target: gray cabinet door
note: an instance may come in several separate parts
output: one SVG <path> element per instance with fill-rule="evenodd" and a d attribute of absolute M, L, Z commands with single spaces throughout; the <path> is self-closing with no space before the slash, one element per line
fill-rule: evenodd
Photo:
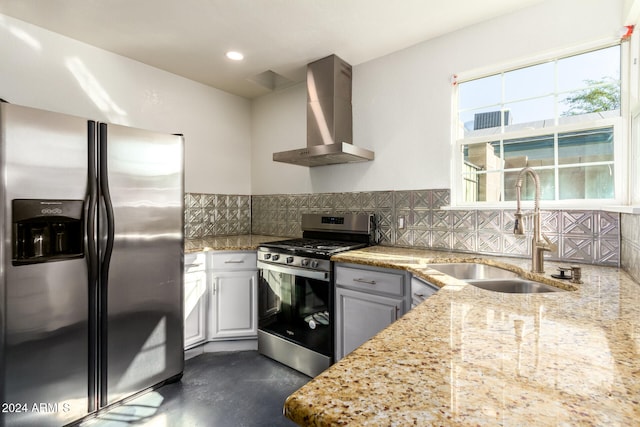
<path fill-rule="evenodd" d="M 390 324 L 402 315 L 403 299 L 371 294 L 338 287 L 336 291 L 336 360 L 341 359 Z"/>
<path fill-rule="evenodd" d="M 230 271 L 223 272 L 215 271 L 211 273 L 211 286 L 209 322 L 209 339 L 212 340 L 245 337 L 257 337 L 257 271 L 253 271 Z"/>

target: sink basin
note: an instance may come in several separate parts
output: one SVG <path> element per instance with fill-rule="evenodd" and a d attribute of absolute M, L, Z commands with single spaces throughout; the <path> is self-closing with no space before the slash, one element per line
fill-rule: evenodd
<path fill-rule="evenodd" d="M 532 293 L 560 292 L 564 290 L 552 286 L 537 282 L 523 279 L 514 279 L 479 280 L 467 280 L 467 283 L 486 290 L 505 293 L 519 293 L 517 294 Z"/>
<path fill-rule="evenodd" d="M 489 279 L 516 278 L 519 277 L 517 273 L 497 267 L 478 263 L 442 263 L 438 264 L 429 264 L 428 267 L 460 280 Z"/>

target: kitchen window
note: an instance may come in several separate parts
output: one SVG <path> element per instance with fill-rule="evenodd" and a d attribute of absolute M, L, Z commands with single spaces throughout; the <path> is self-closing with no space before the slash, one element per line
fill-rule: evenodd
<path fill-rule="evenodd" d="M 623 158 L 621 103 L 622 49 L 619 43 L 614 45 L 569 56 L 565 56 L 476 78 L 461 79 L 454 87 L 456 104 L 454 134 L 455 175 L 454 194 L 458 205 L 501 205 L 515 200 L 515 186 L 518 173 L 523 167 L 531 167 L 539 174 L 543 199 L 550 205 L 569 205 L 610 204 L 623 200 L 625 165 Z M 524 181 L 522 199 L 533 199 L 533 184 Z"/>

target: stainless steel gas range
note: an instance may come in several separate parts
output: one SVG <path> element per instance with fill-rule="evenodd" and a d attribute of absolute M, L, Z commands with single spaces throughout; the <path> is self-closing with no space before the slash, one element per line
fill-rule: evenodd
<path fill-rule="evenodd" d="M 373 242 L 373 216 L 366 214 L 302 214 L 303 238 L 264 243 L 258 249 L 259 289 L 258 301 L 259 307 L 258 350 L 263 354 L 310 376 L 316 376 L 334 362 L 334 295 L 333 268 L 330 257 L 341 252 L 365 247 Z"/>

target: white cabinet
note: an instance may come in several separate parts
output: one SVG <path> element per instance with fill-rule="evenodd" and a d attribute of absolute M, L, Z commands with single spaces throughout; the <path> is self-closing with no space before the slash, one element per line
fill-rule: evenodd
<path fill-rule="evenodd" d="M 257 278 L 256 253 L 252 251 L 233 252 L 229 251 L 219 251 L 221 252 L 210 253 L 209 264 L 212 267 L 209 274 L 210 278 L 209 299 L 208 334 L 208 340 L 219 340 L 249 338 L 257 337 Z"/>
<path fill-rule="evenodd" d="M 336 356 L 336 361 L 342 358 L 407 312 L 410 306 L 409 283 L 409 274 L 403 271 L 339 263 L 335 265 L 336 302 L 336 338 L 335 342 Z"/>
<path fill-rule="evenodd" d="M 199 344 L 205 341 L 206 337 L 207 301 L 207 280 L 205 252 L 185 254 L 184 264 L 184 347 L 189 348 Z"/>

